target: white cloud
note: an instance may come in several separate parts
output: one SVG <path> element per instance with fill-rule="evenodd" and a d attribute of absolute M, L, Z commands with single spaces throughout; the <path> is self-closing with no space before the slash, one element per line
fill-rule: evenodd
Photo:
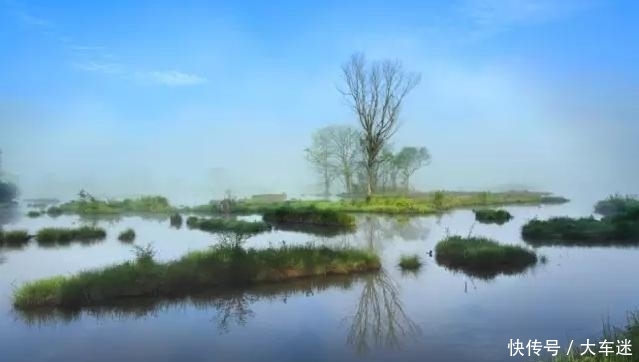
<path fill-rule="evenodd" d="M 121 64 L 117 63 L 106 63 L 98 62 L 90 61 L 92 62 L 76 63 L 72 64 L 78 69 L 86 71 L 103 73 L 104 74 L 121 74 L 124 72 L 124 68 Z"/>
<path fill-rule="evenodd" d="M 206 79 L 200 76 L 179 71 L 173 70 L 168 71 L 156 71 L 144 73 L 140 73 L 140 76 L 144 79 L 157 83 L 169 86 L 183 86 L 196 85 L 201 84 L 206 82 Z"/>

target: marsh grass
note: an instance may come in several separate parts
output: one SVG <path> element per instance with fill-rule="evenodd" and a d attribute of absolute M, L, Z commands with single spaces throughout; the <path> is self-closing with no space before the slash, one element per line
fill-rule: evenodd
<path fill-rule="evenodd" d="M 118 240 L 123 242 L 130 243 L 134 241 L 136 237 L 136 233 L 135 232 L 132 228 L 128 228 L 120 233 L 118 236 Z"/>
<path fill-rule="evenodd" d="M 54 228 L 52 227 L 40 229 L 36 235 L 36 240 L 40 246 L 46 246 L 67 245 L 74 241 L 88 243 L 98 241 L 104 239 L 106 236 L 106 232 L 104 229 L 95 227 L 83 226 L 85 227 L 73 228 Z"/>
<path fill-rule="evenodd" d="M 523 191 L 497 192 L 471 192 L 436 191 L 432 192 L 404 194 L 384 194 L 376 195 L 368 200 L 364 197 L 347 198 L 336 201 L 322 200 L 292 200 L 281 202 L 253 202 L 249 200 L 239 200 L 233 203 L 230 209 L 230 213 L 245 214 L 263 214 L 285 206 L 295 210 L 303 210 L 313 206 L 319 210 L 327 210 L 350 213 L 410 214 L 434 214 L 457 208 L 465 208 L 479 206 L 491 206 L 517 204 L 544 204 L 548 197 L 548 193 Z M 198 212 L 220 212 L 221 208 L 215 203 L 186 208 L 185 211 Z"/>
<path fill-rule="evenodd" d="M 229 231 L 244 234 L 255 234 L 270 230 L 270 226 L 266 223 L 262 221 L 257 221 L 253 222 L 226 218 L 200 218 L 193 216 L 187 218 L 186 223 L 189 228 L 210 232 L 225 232 Z"/>
<path fill-rule="evenodd" d="M 30 210 L 32 211 L 27 212 L 27 216 L 33 218 L 34 218 L 38 217 L 42 215 L 42 212 L 34 210 Z"/>
<path fill-rule="evenodd" d="M 415 271 L 420 269 L 422 265 L 422 262 L 420 258 L 417 254 L 413 254 L 415 255 L 403 255 L 400 257 L 399 266 L 402 270 Z"/>
<path fill-rule="evenodd" d="M 502 209 L 492 210 L 494 209 L 479 209 L 477 210 L 473 210 L 475 214 L 475 218 L 478 222 L 488 224 L 496 224 L 501 225 L 509 221 L 513 218 L 511 214 L 507 211 Z"/>
<path fill-rule="evenodd" d="M 137 260 L 90 271 L 85 271 L 70 277 L 56 277 L 27 283 L 15 290 L 13 297 L 13 305 L 20 310 L 38 307 L 53 307 L 74 308 L 103 305 L 132 298 L 155 297 L 178 297 L 217 288 L 236 287 L 260 283 L 270 283 L 305 277 L 328 275 L 340 275 L 378 270 L 380 266 L 379 257 L 372 252 L 350 248 L 333 249 L 309 244 L 300 246 L 284 246 L 259 250 L 236 247 L 220 246 L 203 251 L 192 252 L 175 261 L 164 263 L 158 263 L 144 251 L 135 254 Z"/>
<path fill-rule="evenodd" d="M 522 227 L 522 237 L 528 243 L 535 246 L 552 245 L 604 246 L 613 245 L 634 245 L 639 244 L 639 207 L 630 209 L 624 213 L 611 216 L 598 220 L 593 217 L 581 218 L 556 217 L 545 220 L 532 219 Z"/>
<path fill-rule="evenodd" d="M 63 212 L 63 211 L 60 207 L 54 206 L 52 206 L 48 208 L 46 212 L 48 215 L 53 217 L 61 215 Z"/>
<path fill-rule="evenodd" d="M 627 321 L 625 326 L 620 328 L 616 328 L 607 323 L 604 323 L 602 334 L 599 341 L 605 340 L 612 343 L 616 346 L 622 341 L 629 340 L 631 345 L 630 349 L 631 355 L 627 356 L 617 354 L 617 349 L 613 347 L 613 353 L 607 356 L 603 353 L 599 353 L 599 344 L 592 349 L 595 355 L 588 353 L 581 355 L 583 349 L 578 351 L 573 348 L 572 353 L 566 355 L 566 353 L 559 353 L 559 355 L 550 361 L 555 362 L 639 362 L 639 353 L 636 352 L 636 346 L 639 345 L 639 312 L 630 312 L 627 316 Z"/>
<path fill-rule="evenodd" d="M 0 245 L 5 246 L 11 248 L 20 248 L 28 243 L 31 237 L 26 230 L 20 230 L 4 231 L 0 230 Z"/>
<path fill-rule="evenodd" d="M 606 216 L 613 216 L 627 213 L 634 209 L 639 208 L 639 200 L 635 197 L 627 195 L 628 196 L 624 196 L 617 194 L 613 195 L 610 195 L 607 199 L 599 201 L 596 203 L 594 208 L 595 212 L 601 215 Z"/>
<path fill-rule="evenodd" d="M 449 269 L 460 271 L 470 275 L 486 279 L 490 279 L 500 274 L 514 274 L 522 272 L 529 267 L 537 263 L 537 256 L 535 252 L 519 246 L 501 245 L 493 240 L 481 237 L 472 237 L 450 236 L 436 244 L 436 262 Z"/>
<path fill-rule="evenodd" d="M 83 199 L 70 201 L 59 206 L 59 208 L 62 212 L 73 213 L 84 215 L 117 214 L 124 213 L 169 213 L 175 211 L 175 207 L 171 206 L 167 198 L 160 196 L 145 196 L 135 199 L 111 200 L 91 200 Z"/>

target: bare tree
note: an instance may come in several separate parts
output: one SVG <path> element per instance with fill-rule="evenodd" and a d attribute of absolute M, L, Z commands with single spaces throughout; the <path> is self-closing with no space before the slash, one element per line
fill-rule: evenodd
<path fill-rule="evenodd" d="M 326 196 L 330 195 L 330 185 L 335 176 L 335 169 L 332 160 L 333 153 L 330 127 L 326 127 L 316 131 L 312 137 L 312 144 L 309 148 L 305 148 L 306 158 L 320 176 L 324 187 L 324 195 Z"/>
<path fill-rule="evenodd" d="M 367 175 L 367 198 L 370 199 L 374 190 L 375 171 L 379 162 L 379 155 L 384 146 L 397 130 L 402 103 L 409 92 L 420 82 L 421 76 L 416 73 L 406 72 L 400 62 L 388 60 L 374 62 L 367 64 L 363 54 L 354 54 L 342 67 L 343 77 L 346 87 L 341 92 L 356 115 L 363 132 L 362 147 L 364 154 L 364 165 Z"/>
<path fill-rule="evenodd" d="M 340 174 L 343 179 L 346 193 L 350 195 L 353 191 L 353 178 L 361 158 L 361 150 L 360 145 L 361 133 L 356 129 L 346 125 L 335 125 L 327 128 L 330 135 L 331 145 L 331 149 L 334 159 L 334 167 L 336 172 Z"/>
<path fill-rule="evenodd" d="M 403 185 L 406 191 L 408 191 L 410 186 L 409 181 L 410 177 L 419 169 L 424 166 L 429 164 L 431 159 L 429 151 L 424 147 L 419 148 L 415 147 L 404 147 L 395 157 L 395 165 L 401 174 Z"/>

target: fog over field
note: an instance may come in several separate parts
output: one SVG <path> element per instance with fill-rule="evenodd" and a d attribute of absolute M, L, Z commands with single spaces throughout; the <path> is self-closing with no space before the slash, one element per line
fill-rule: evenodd
<path fill-rule="evenodd" d="M 141 5 L 101 17 L 100 5 L 78 4 L 75 12 L 62 12 L 38 2 L 0 2 L 0 144 L 3 170 L 18 181 L 24 197 L 73 197 L 82 187 L 96 195 L 114 197 L 142 194 L 163 194 L 176 203 L 193 203 L 221 196 L 227 188 L 238 194 L 285 192 L 291 195 L 320 193 L 322 186 L 303 156 L 314 130 L 331 124 L 358 124 L 337 89 L 341 84 L 341 66 L 355 50 L 364 52 L 369 59 L 399 58 L 407 69 L 421 73 L 422 81 L 406 99 L 401 127 L 391 142 L 397 146 L 427 146 L 432 156 L 431 164 L 418 171 L 411 183 L 418 190 L 526 188 L 556 192 L 570 197 L 592 192 L 597 198 L 613 192 L 638 193 L 639 90 L 638 45 L 624 29 L 632 23 L 617 11 L 631 3 L 526 1 L 537 6 L 506 6 L 510 2 L 472 1 L 416 5 L 388 9 L 380 4 L 363 9 L 350 21 L 354 7 L 334 3 L 315 13 L 293 4 L 234 8 L 193 3 L 167 14 L 162 3 L 152 9 Z M 273 14 L 256 22 L 253 16 L 262 10 Z M 278 17 L 281 6 L 298 16 Z M 112 23 L 123 24 L 121 28 L 111 29 Z M 343 188 L 336 182 L 333 192 Z"/>

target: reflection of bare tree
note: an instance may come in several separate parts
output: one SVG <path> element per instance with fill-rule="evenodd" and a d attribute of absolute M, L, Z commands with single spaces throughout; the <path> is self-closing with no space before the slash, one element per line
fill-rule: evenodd
<path fill-rule="evenodd" d="M 259 300 L 258 296 L 241 293 L 237 293 L 226 298 L 220 298 L 213 300 L 212 305 L 217 311 L 215 319 L 220 333 L 228 333 L 231 325 L 245 326 L 249 318 L 254 318 L 254 313 L 249 306 Z"/>
<path fill-rule="evenodd" d="M 411 217 L 404 216 L 400 217 L 392 218 L 390 230 L 404 240 L 426 240 L 430 232 L 430 229 L 423 218 L 419 217 Z"/>
<path fill-rule="evenodd" d="M 423 218 L 415 217 L 401 217 L 387 218 L 371 215 L 367 215 L 361 219 L 358 225 L 360 232 L 359 236 L 363 241 L 366 247 L 370 249 L 379 251 L 383 249 L 384 243 L 398 237 L 404 240 L 426 240 L 430 232 L 430 228 L 427 223 Z"/>
<path fill-rule="evenodd" d="M 347 343 L 353 346 L 358 353 L 365 353 L 372 347 L 399 348 L 406 339 L 413 338 L 421 333 L 419 326 L 406 315 L 401 302 L 399 289 L 397 285 L 383 269 L 378 273 L 367 276 L 360 298 L 347 335 Z"/>

